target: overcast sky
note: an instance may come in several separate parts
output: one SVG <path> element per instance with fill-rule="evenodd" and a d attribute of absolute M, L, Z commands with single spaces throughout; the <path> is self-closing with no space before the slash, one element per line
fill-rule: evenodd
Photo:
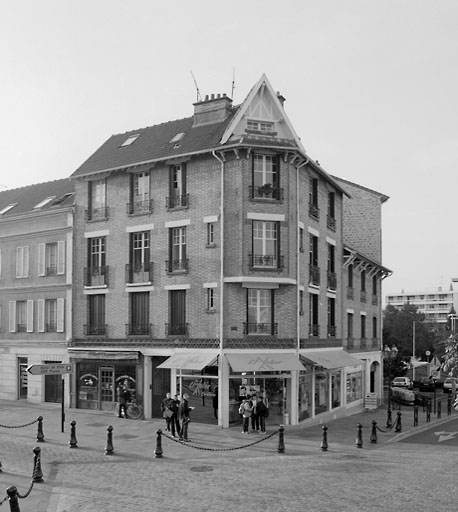
<path fill-rule="evenodd" d="M 330 173 L 375 190 L 391 197 L 383 207 L 383 264 L 395 273 L 383 282 L 383 294 L 448 286 L 451 277 L 458 277 L 457 189 L 458 149 L 458 1 L 452 0 L 234 0 L 224 3 L 216 0 L 41 0 L 3 1 L 0 8 L 0 60 L 2 67 L 0 86 L 0 190 L 69 177 L 110 135 L 192 115 L 196 94 L 192 70 L 201 94 L 230 93 L 235 73 L 234 103 L 240 103 L 264 71 L 275 89 L 286 97 L 285 108 L 309 155 Z"/>

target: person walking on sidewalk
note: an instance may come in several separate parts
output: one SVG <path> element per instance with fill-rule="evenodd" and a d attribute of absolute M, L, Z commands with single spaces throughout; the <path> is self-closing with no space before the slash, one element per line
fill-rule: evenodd
<path fill-rule="evenodd" d="M 172 412 L 172 416 L 170 418 L 171 435 L 174 437 L 179 436 L 181 431 L 180 427 L 180 423 L 178 418 L 179 406 L 179 401 L 177 395 L 170 399 L 168 407 Z"/>
<path fill-rule="evenodd" d="M 179 418 L 181 423 L 180 428 L 180 440 L 189 441 L 188 434 L 188 426 L 190 422 L 190 412 L 193 408 L 189 406 L 188 399 L 189 398 L 188 394 L 183 394 L 180 401 L 179 412 Z"/>
<path fill-rule="evenodd" d="M 249 424 L 253 409 L 250 396 L 248 396 L 244 399 L 243 400 L 241 406 L 240 404 L 239 412 L 242 416 L 243 428 L 242 433 L 244 433 L 248 434 L 249 432 Z"/>
<path fill-rule="evenodd" d="M 261 433 L 266 433 L 266 420 L 268 413 L 268 409 L 261 396 L 257 396 L 256 407 L 256 412 L 258 417 L 259 427 Z"/>
<path fill-rule="evenodd" d="M 117 394 L 117 401 L 119 405 L 118 415 L 119 419 L 123 417 L 123 412 L 125 418 L 128 418 L 127 413 L 127 404 L 126 395 L 125 390 L 126 392 L 125 386 L 120 382 L 119 381 L 116 392 Z"/>

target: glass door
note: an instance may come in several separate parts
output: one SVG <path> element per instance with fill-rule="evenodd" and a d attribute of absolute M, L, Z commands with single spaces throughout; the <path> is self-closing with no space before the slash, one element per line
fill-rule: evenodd
<path fill-rule="evenodd" d="M 101 367 L 100 370 L 100 406 L 101 410 L 106 410 L 110 411 L 113 410 L 115 397 L 114 392 L 115 388 L 114 377 L 114 367 Z"/>

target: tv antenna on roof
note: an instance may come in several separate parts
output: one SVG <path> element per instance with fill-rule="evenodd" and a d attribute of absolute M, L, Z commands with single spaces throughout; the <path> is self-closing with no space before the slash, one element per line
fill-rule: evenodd
<path fill-rule="evenodd" d="M 233 100 L 235 85 L 235 68 L 233 68 L 233 78 L 232 82 L 231 99 Z"/>
<path fill-rule="evenodd" d="M 202 101 L 198 85 L 193 73 L 191 69 L 190 71 L 196 88 L 197 98 L 197 102 L 198 102 Z"/>

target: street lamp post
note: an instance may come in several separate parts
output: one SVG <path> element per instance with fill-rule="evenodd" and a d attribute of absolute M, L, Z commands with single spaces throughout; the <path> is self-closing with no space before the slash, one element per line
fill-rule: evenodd
<path fill-rule="evenodd" d="M 398 349 L 394 344 L 391 348 L 385 345 L 383 350 L 383 354 L 384 360 L 388 362 L 389 368 L 389 372 L 388 395 L 388 410 L 391 411 L 392 392 L 391 388 L 392 378 L 393 377 L 392 372 L 392 365 L 398 354 Z"/>

